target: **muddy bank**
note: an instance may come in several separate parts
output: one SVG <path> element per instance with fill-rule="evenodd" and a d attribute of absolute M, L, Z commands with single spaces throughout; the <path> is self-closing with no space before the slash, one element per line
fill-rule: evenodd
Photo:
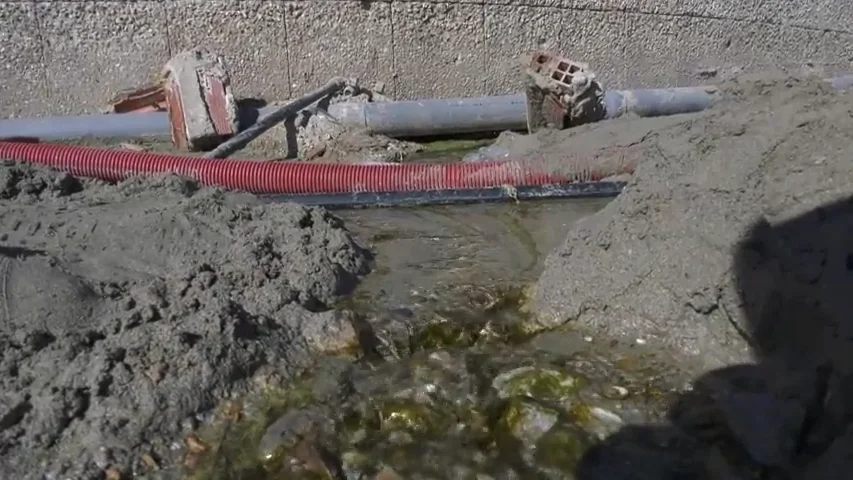
<path fill-rule="evenodd" d="M 181 453 L 173 443 L 206 419 L 202 416 L 222 399 L 245 393 L 256 386 L 293 378 L 312 365 L 317 353 L 349 349 L 357 340 L 350 316 L 328 309 L 331 304 L 352 290 L 369 267 L 370 255 L 352 239 L 339 220 L 322 210 L 289 205 L 257 206 L 250 197 L 203 189 L 173 177 L 106 185 L 6 162 L 0 168 L 0 379 L 0 470 L 4 478 L 99 478 L 112 468 L 127 472 L 152 468 L 142 461 L 149 456 L 168 464 Z"/>
<path fill-rule="evenodd" d="M 772 227 L 818 206 L 853 195 L 849 179 L 853 169 L 850 158 L 853 123 L 853 95 L 832 91 L 823 81 L 779 76 L 731 81 L 724 86 L 726 101 L 711 111 L 689 116 L 605 123 L 572 132 L 560 141 L 563 149 L 592 144 L 605 148 L 629 146 L 639 157 L 638 168 L 626 191 L 608 206 L 573 229 L 562 247 L 550 255 L 532 298 L 540 325 L 551 326 L 570 321 L 617 338 L 642 338 L 650 344 L 668 348 L 698 362 L 697 367 L 713 367 L 751 358 L 750 345 L 763 341 L 773 322 L 757 328 L 753 313 L 760 311 L 772 316 L 774 302 L 788 294 L 761 289 L 759 278 L 753 278 L 750 292 L 744 292 L 743 276 L 754 267 L 768 281 L 782 269 L 793 273 L 792 283 L 816 291 L 843 280 L 837 266 L 844 265 L 844 254 L 812 239 L 790 237 L 752 260 L 752 268 L 735 257 L 740 244 L 758 222 Z"/>

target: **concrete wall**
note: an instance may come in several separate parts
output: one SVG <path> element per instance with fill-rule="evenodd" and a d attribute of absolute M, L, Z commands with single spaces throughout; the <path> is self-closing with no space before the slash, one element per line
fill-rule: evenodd
<path fill-rule="evenodd" d="M 853 69 L 853 4 L 848 0 L 449 0 L 445 1 L 263 0 L 54 1 L 0 1 L 0 116 L 97 111 L 120 89 L 140 86 L 155 75 L 172 53 L 197 45 L 209 46 L 227 56 L 239 95 L 279 99 L 292 97 L 321 84 L 334 74 L 357 75 L 366 82 L 384 82 L 391 97 L 406 98 L 493 94 L 517 91 L 517 57 L 539 47 L 556 50 L 577 60 L 589 62 L 609 85 L 622 87 L 698 83 L 697 70 L 715 67 L 722 73 L 738 68 L 752 69 L 769 65 L 796 68 L 809 61 L 829 71 Z"/>

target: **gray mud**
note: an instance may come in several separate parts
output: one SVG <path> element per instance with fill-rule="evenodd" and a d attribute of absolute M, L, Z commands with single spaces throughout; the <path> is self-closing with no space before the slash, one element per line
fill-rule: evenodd
<path fill-rule="evenodd" d="M 652 345 L 668 348 L 702 369 L 750 359 L 752 338 L 735 276 L 734 253 L 753 223 L 760 220 L 774 225 L 828 202 L 848 197 L 853 191 L 849 178 L 853 170 L 849 155 L 853 128 L 853 95 L 836 92 L 820 80 L 785 77 L 732 80 L 724 85 L 725 102 L 702 114 L 637 121 L 611 122 L 572 131 L 558 145 L 568 151 L 595 143 L 604 149 L 631 145 L 639 154 L 638 168 L 626 191 L 600 212 L 582 222 L 547 260 L 546 269 L 535 289 L 533 304 L 539 326 L 554 326 L 568 321 L 617 338 L 644 338 Z M 802 259 L 803 285 L 821 276 L 823 256 L 815 254 Z M 823 248 L 806 243 L 795 247 L 805 252 Z M 834 281 L 827 273 L 822 281 Z"/>
<path fill-rule="evenodd" d="M 370 254 L 353 240 L 340 221 L 323 210 L 289 205 L 256 205 L 251 197 L 225 194 L 170 177 L 106 185 L 12 163 L 0 164 L 0 360 L 0 475 L 4 478 L 101 478 L 105 473 L 147 470 L 143 457 L 172 464 L 179 453 L 173 443 L 198 425 L 221 400 L 246 393 L 271 379 L 290 380 L 311 366 L 319 353 L 348 350 L 358 341 L 350 316 L 328 308 L 342 296 L 351 292 L 370 265 Z"/>

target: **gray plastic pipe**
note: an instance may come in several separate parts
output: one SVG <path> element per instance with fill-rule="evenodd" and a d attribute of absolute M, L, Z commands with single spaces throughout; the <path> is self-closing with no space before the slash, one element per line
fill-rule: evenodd
<path fill-rule="evenodd" d="M 346 125 L 362 128 L 371 133 L 399 137 L 413 137 L 526 129 L 526 100 L 524 94 L 490 97 L 363 103 L 343 103 L 331 105 L 328 110 L 329 115 Z M 30 118 L 0 120 L 0 139 L 21 137 L 45 140 L 65 140 L 86 137 L 164 137 L 170 135 L 169 121 L 166 112 L 139 113 Z M 606 91 L 606 102 L 608 106 L 608 119 L 633 111 L 642 116 L 647 116 L 694 112 L 710 107 L 714 98 L 702 88 L 631 91 Z M 254 123 L 253 119 L 262 118 L 273 110 L 268 107 L 258 110 L 249 107 L 240 113 L 245 125 Z M 666 92 L 680 91 L 676 96 Z"/>
<path fill-rule="evenodd" d="M 615 91 L 609 91 L 605 93 L 606 118 L 610 119 L 619 117 L 630 113 L 642 117 L 650 117 L 671 115 L 701 111 L 711 107 L 716 97 L 717 87 L 681 87 L 679 88 L 653 89 L 646 89 Z"/>
<path fill-rule="evenodd" d="M 526 129 L 526 101 L 524 95 L 510 95 L 489 97 L 367 103 L 348 103 L 334 104 L 329 107 L 329 114 L 345 124 L 363 128 L 371 133 L 399 137 L 410 137 Z M 35 138 L 43 140 L 65 140 L 86 137 L 167 137 L 171 134 L 168 117 L 164 112 L 139 113 L 8 119 L 0 120 L 0 139 L 19 138 Z M 696 112 L 709 108 L 716 98 L 716 87 L 683 87 L 675 88 L 627 90 L 613 90 L 604 93 L 608 119 L 631 113 L 644 117 Z M 240 113 L 244 128 L 274 111 L 276 107 L 254 108 L 248 107 Z M 853 86 L 853 73 L 828 80 L 834 88 L 841 89 Z"/>

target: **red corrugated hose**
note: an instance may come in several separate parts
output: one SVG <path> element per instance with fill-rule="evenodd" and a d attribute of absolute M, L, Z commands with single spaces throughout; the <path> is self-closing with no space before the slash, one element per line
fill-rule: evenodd
<path fill-rule="evenodd" d="M 478 189 L 505 186 L 521 187 L 549 185 L 577 180 L 566 176 L 543 173 L 541 168 L 517 162 L 499 162 L 436 164 L 376 164 L 364 165 L 287 162 L 261 162 L 244 160 L 214 159 L 130 151 L 120 151 L 61 145 L 7 142 L 0 142 L 0 159 L 20 161 L 46 166 L 78 176 L 92 177 L 108 181 L 117 181 L 133 176 L 171 173 L 196 180 L 203 185 L 263 194 L 314 194 L 403 192 L 458 189 Z M 603 177 L 625 172 L 607 172 L 599 175 L 594 172 L 583 181 L 596 181 Z"/>

